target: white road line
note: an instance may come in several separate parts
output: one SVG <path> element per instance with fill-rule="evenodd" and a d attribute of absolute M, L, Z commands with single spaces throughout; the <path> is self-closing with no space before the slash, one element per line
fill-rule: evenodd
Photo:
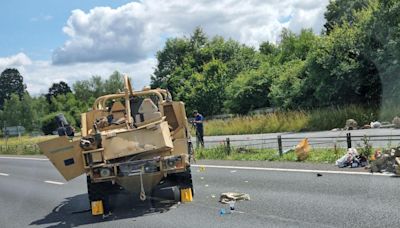
<path fill-rule="evenodd" d="M 24 157 L 16 157 L 0 156 L 0 159 L 8 159 L 23 160 L 31 160 L 44 161 L 48 161 L 48 159 L 46 158 L 40 158 Z"/>
<path fill-rule="evenodd" d="M 250 167 L 232 166 L 209 165 L 192 165 L 190 166 L 197 167 L 213 168 L 226 169 L 231 169 L 250 170 L 271 171 L 286 172 L 290 172 L 311 173 L 318 173 L 339 174 L 360 175 L 386 176 L 392 176 L 395 174 L 374 173 L 364 172 L 360 172 L 340 171 L 320 170 L 316 170 L 298 169 L 294 169 L 274 168 L 254 167 Z"/>
<path fill-rule="evenodd" d="M 62 185 L 65 183 L 60 182 L 45 180 L 47 181 L 43 181 L 46 183 L 58 185 Z"/>
<path fill-rule="evenodd" d="M 250 170 L 272 171 L 288 172 L 292 172 L 313 173 L 320 173 L 339 174 L 360 175 L 386 176 L 393 176 L 393 174 L 378 173 L 360 172 L 341 171 L 319 170 L 296 169 L 294 169 L 274 168 L 254 167 L 230 166 L 212 165 L 192 165 L 190 166 L 197 167 L 216 168 L 225 169 L 229 169 Z M 16 157 L 0 156 L 0 159 L 8 159 L 33 160 L 44 161 L 48 161 L 48 159 L 46 158 L 42 158 L 20 157 Z"/>
<path fill-rule="evenodd" d="M 9 174 L 4 173 L 0 173 L 0 176 L 9 176 Z"/>

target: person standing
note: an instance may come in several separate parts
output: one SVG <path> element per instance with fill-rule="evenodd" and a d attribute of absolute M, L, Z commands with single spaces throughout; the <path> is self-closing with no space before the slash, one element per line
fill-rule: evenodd
<path fill-rule="evenodd" d="M 193 113 L 193 114 L 195 118 L 193 122 L 194 126 L 195 124 L 196 132 L 196 146 L 198 149 L 200 143 L 203 149 L 204 147 L 204 138 L 203 140 L 204 134 L 204 129 L 203 124 L 204 118 L 196 109 Z"/>

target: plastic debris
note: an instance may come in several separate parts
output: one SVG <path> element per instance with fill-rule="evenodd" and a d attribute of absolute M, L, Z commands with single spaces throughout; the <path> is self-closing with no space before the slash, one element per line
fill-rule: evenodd
<path fill-rule="evenodd" d="M 354 148 L 349 148 L 346 154 L 340 158 L 336 161 L 336 166 L 338 166 L 340 168 L 348 167 L 349 166 L 352 168 L 363 167 L 367 165 L 368 163 L 367 158 L 358 154 L 357 150 Z"/>
<path fill-rule="evenodd" d="M 318 174 L 317 172 L 317 176 L 320 177 L 323 175 L 319 173 Z"/>
<path fill-rule="evenodd" d="M 227 193 L 221 193 L 219 202 L 223 203 L 224 204 L 229 204 L 229 202 L 234 201 L 241 201 L 246 200 L 246 201 L 250 200 L 250 198 L 249 194 L 243 193 L 229 192 L 225 192 Z"/>
<path fill-rule="evenodd" d="M 204 172 L 205 171 L 205 167 L 204 166 L 200 166 L 199 169 L 200 172 Z"/>
<path fill-rule="evenodd" d="M 382 124 L 380 122 L 376 121 L 375 122 L 371 122 L 370 124 L 371 128 L 381 128 Z"/>

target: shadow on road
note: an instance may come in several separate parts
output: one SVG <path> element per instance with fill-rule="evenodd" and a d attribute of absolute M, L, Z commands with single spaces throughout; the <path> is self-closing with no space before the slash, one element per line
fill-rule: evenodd
<path fill-rule="evenodd" d="M 110 216 L 104 219 L 100 216 L 92 216 L 89 205 L 87 194 L 81 194 L 66 199 L 57 206 L 47 215 L 43 218 L 34 221 L 29 225 L 38 225 L 48 227 L 74 227 L 87 224 L 103 223 L 115 220 L 131 218 L 134 222 L 134 218 L 142 216 L 167 212 L 172 208 L 176 207 L 175 204 L 169 203 L 158 203 L 152 206 L 149 200 L 142 202 L 138 198 L 128 194 L 120 194 L 111 196 L 110 201 L 112 212 Z"/>

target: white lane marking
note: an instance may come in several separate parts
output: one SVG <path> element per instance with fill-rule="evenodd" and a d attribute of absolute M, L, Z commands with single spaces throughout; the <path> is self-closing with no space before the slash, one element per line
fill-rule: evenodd
<path fill-rule="evenodd" d="M 5 173 L 0 173 L 0 176 L 9 176 L 9 174 Z"/>
<path fill-rule="evenodd" d="M 46 183 L 58 185 L 62 185 L 65 183 L 60 182 L 45 180 L 47 181 L 43 181 Z"/>
<path fill-rule="evenodd" d="M 298 169 L 294 169 L 274 168 L 254 167 L 230 166 L 210 165 L 192 165 L 190 166 L 197 167 L 217 168 L 222 169 L 230 169 L 251 170 L 271 171 L 290 172 L 311 173 L 320 173 L 339 174 L 360 175 L 364 175 L 383 176 L 394 176 L 394 174 L 377 173 L 361 172 L 340 171 L 322 170 L 316 170 Z"/>
<path fill-rule="evenodd" d="M 8 159 L 23 160 L 34 160 L 43 161 L 47 161 L 50 159 L 44 158 L 40 158 L 24 157 L 12 157 L 4 156 L 0 156 L 0 159 Z"/>

